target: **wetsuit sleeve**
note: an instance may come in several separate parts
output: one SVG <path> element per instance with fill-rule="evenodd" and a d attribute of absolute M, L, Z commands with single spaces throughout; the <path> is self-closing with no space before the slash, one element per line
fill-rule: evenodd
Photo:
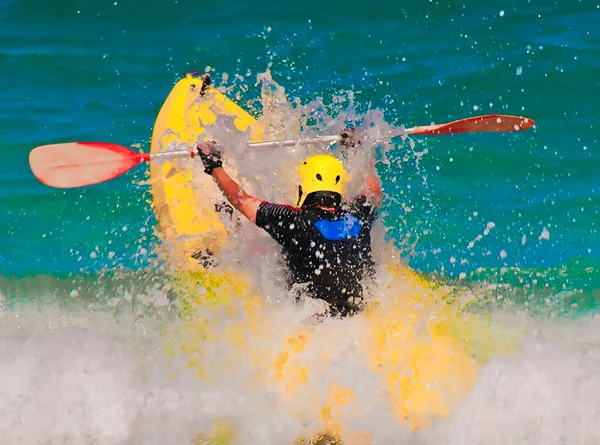
<path fill-rule="evenodd" d="M 289 241 L 295 238 L 295 235 L 304 229 L 302 226 L 303 222 L 300 209 L 286 205 L 279 204 L 275 204 L 263 201 L 259 206 L 256 217 L 256 225 L 264 230 L 279 243 L 285 245 Z"/>
<path fill-rule="evenodd" d="M 363 195 L 358 195 L 350 204 L 350 208 L 352 213 L 362 222 L 371 225 L 375 222 L 376 216 L 378 210 L 378 206 L 376 206 Z"/>

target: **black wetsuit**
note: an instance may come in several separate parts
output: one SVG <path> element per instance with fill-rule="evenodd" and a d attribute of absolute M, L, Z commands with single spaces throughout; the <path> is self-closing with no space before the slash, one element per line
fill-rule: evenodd
<path fill-rule="evenodd" d="M 256 224 L 270 234 L 283 248 L 284 256 L 290 271 L 290 285 L 297 283 L 307 284 L 307 293 L 314 298 L 320 298 L 330 304 L 331 312 L 335 314 L 346 315 L 353 313 L 360 308 L 363 290 L 361 282 L 366 275 L 372 275 L 374 271 L 373 261 L 371 255 L 371 240 L 370 233 L 375 217 L 375 208 L 368 204 L 364 196 L 360 196 L 353 202 L 333 211 L 310 207 L 302 208 L 264 202 L 257 209 Z"/>

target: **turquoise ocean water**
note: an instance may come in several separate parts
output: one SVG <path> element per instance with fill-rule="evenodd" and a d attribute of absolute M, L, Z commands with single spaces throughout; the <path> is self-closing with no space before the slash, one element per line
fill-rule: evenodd
<path fill-rule="evenodd" d="M 0 413 L 16 405 L 20 420 L 0 421 L 0 434 L 19 443 L 40 443 L 55 430 L 79 443 L 151 443 L 154 436 L 138 424 L 121 428 L 114 406 L 122 402 L 118 390 L 132 386 L 111 373 L 110 406 L 97 398 L 94 406 L 106 417 L 97 424 L 75 408 L 99 395 L 87 393 L 68 401 L 51 393 L 60 372 L 60 351 L 73 345 L 88 351 L 91 365 L 102 369 L 103 357 L 122 357 L 121 347 L 87 332 L 45 344 L 45 327 L 78 324 L 71 319 L 70 305 L 96 310 L 110 305 L 110 298 L 130 292 L 146 295 L 153 286 L 140 271 L 154 265 L 155 217 L 148 203 L 149 188 L 138 183 L 146 171 L 142 166 L 113 181 L 84 189 L 60 191 L 41 185 L 29 171 L 27 155 L 33 147 L 53 142 L 95 140 L 148 147 L 155 116 L 174 82 L 185 72 L 211 67 L 214 80 L 241 75 L 248 86 L 241 101 L 257 98 L 256 75 L 270 68 L 273 79 L 302 102 L 331 97 L 343 90 L 353 90 L 359 114 L 379 108 L 388 124 L 409 127 L 491 113 L 525 115 L 537 121 L 536 129 L 518 134 L 470 134 L 416 139 L 414 150 L 404 143 L 389 155 L 404 162 L 381 168 L 386 194 L 385 222 L 390 238 L 415 242 L 406 260 L 415 269 L 488 290 L 486 298 L 523 308 L 525 302 L 542 324 L 554 319 L 562 328 L 551 328 L 545 354 L 530 350 L 540 360 L 503 362 L 491 371 L 514 376 L 542 375 L 525 382 L 543 395 L 515 403 L 529 418 L 486 410 L 496 402 L 487 386 L 473 396 L 471 416 L 464 413 L 425 443 L 503 443 L 511 437 L 519 443 L 597 443 L 600 431 L 592 422 L 600 407 L 589 394 L 600 369 L 593 357 L 600 331 L 595 320 L 600 289 L 600 238 L 597 231 L 600 196 L 598 128 L 600 73 L 600 5 L 595 1 L 338 2 L 291 1 L 233 2 L 68 0 L 51 4 L 37 0 L 6 0 L 0 3 L 0 287 L 0 300 L 5 312 L 0 318 L 0 374 L 14 389 L 0 392 Z M 57 413 L 52 427 L 28 424 L 45 412 Z M 176 412 L 162 417 L 164 430 L 180 431 Z M 505 401 L 524 390 L 512 381 L 506 384 Z M 38 359 L 35 371 L 24 363 Z M 70 425 L 68 408 L 79 426 Z M 29 397 L 36 389 L 40 395 L 33 403 Z"/>

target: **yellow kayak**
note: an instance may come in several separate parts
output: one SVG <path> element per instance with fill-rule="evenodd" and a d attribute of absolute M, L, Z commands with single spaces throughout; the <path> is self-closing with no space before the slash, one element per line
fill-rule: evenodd
<path fill-rule="evenodd" d="M 173 159 L 159 163 L 152 163 L 150 168 L 153 205 L 159 224 L 161 254 L 177 279 L 184 307 L 183 324 L 169 333 L 170 353 L 174 361 L 183 359 L 199 377 L 208 380 L 219 378 L 207 366 L 206 344 L 223 344 L 231 356 L 221 366 L 238 366 L 232 357 L 238 357 L 246 366 L 258 369 L 261 380 L 251 384 L 281 391 L 283 403 L 290 413 L 312 426 L 305 437 L 334 437 L 314 440 L 342 440 L 346 443 L 370 443 L 370 431 L 356 431 L 343 413 L 358 409 L 357 390 L 352 385 L 333 382 L 325 388 L 314 385 L 314 375 L 326 375 L 336 353 L 336 348 L 320 335 L 331 327 L 307 325 L 291 333 L 277 327 L 277 322 L 264 297 L 254 290 L 252 279 L 241 267 L 225 269 L 211 266 L 240 222 L 240 217 L 226 202 L 211 177 L 203 173 L 199 161 Z M 384 246 L 386 263 L 378 284 L 376 303 L 354 319 L 340 322 L 356 325 L 352 333 L 356 354 L 361 354 L 386 397 L 388 408 L 398 423 L 415 432 L 427 427 L 437 418 L 448 417 L 472 390 L 482 364 L 494 353 L 511 351 L 516 341 L 500 340 L 485 318 L 458 314 L 457 308 L 448 302 L 449 288 L 432 283 L 402 264 L 393 246 Z M 153 129 L 151 153 L 180 149 L 182 143 L 191 148 L 220 117 L 230 118 L 235 129 L 252 141 L 260 141 L 264 132 L 253 116 L 198 76 L 188 74 L 176 83 L 161 108 Z M 225 419 L 217 419 L 213 431 L 199 433 L 199 438 L 218 437 L 225 443 L 236 435 Z M 235 175 L 236 167 L 231 161 L 224 167 Z M 230 316 L 232 322 L 222 322 Z"/>

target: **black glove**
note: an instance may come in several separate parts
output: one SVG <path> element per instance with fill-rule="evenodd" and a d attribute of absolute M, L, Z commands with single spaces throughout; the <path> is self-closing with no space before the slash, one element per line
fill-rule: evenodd
<path fill-rule="evenodd" d="M 359 141 L 355 140 L 355 128 L 349 127 L 351 128 L 346 128 L 342 131 L 340 135 L 341 137 L 341 142 L 340 140 L 341 145 L 345 146 L 346 147 L 353 147 L 356 145 L 360 145 L 362 141 Z"/>
<path fill-rule="evenodd" d="M 205 168 L 204 169 L 205 173 L 212 175 L 214 169 L 222 166 L 221 152 L 217 144 L 211 141 L 212 142 L 203 142 L 198 144 L 196 148 Z"/>

